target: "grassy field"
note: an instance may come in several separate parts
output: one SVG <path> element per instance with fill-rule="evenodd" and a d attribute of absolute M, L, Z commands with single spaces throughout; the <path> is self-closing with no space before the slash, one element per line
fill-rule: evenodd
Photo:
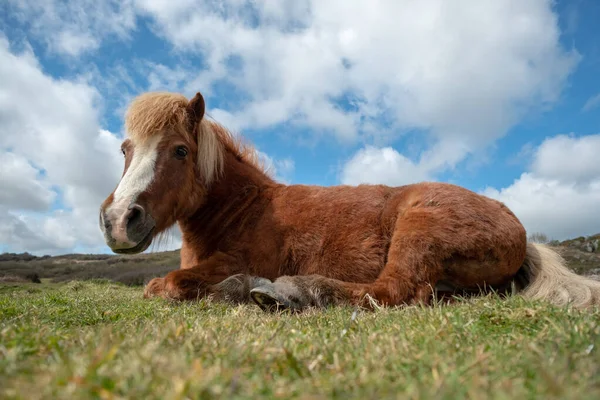
<path fill-rule="evenodd" d="M 0 287 L 0 398 L 46 399 L 105 398 L 165 399 L 326 398 L 434 398 L 438 399 L 485 398 L 600 399 L 600 310 L 581 312 L 528 302 L 519 297 L 502 301 L 492 296 L 451 306 L 417 307 L 366 312 L 345 307 L 297 315 L 267 314 L 252 306 L 232 306 L 208 301 L 180 304 L 142 299 L 142 289 L 108 282 L 83 282 L 28 284 L 5 284 Z"/>

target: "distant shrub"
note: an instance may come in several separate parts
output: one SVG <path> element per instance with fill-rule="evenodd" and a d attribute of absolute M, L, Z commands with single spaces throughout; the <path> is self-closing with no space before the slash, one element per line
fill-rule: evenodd
<path fill-rule="evenodd" d="M 38 274 L 35 272 L 30 272 L 25 275 L 25 278 L 34 283 L 41 283 L 41 281 Z"/>
<path fill-rule="evenodd" d="M 547 235 L 543 233 L 538 232 L 534 232 L 536 233 L 533 233 L 529 236 L 528 241 L 536 243 L 545 244 L 549 242 L 550 241 Z"/>

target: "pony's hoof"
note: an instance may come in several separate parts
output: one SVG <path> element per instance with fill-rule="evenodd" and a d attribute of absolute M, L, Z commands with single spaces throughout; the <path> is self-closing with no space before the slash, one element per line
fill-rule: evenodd
<path fill-rule="evenodd" d="M 294 311 L 298 309 L 298 307 L 282 295 L 276 292 L 274 284 L 268 284 L 252 289 L 250 292 L 250 296 L 255 303 L 264 311 L 268 312 L 287 311 Z"/>
<path fill-rule="evenodd" d="M 213 295 L 213 299 L 229 302 L 234 304 L 249 303 L 251 302 L 250 291 L 255 287 L 272 284 L 270 280 L 265 278 L 251 276 L 243 274 L 238 274 L 231 276 L 217 284 L 211 286 L 209 292 Z"/>

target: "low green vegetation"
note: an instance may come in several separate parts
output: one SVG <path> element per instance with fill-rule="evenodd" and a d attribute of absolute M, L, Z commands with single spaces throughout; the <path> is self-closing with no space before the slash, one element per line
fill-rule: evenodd
<path fill-rule="evenodd" d="M 254 306 L 232 306 L 204 300 L 192 303 L 171 303 L 160 299 L 144 300 L 141 295 L 142 289 L 104 281 L 45 283 L 7 283 L 0 285 L 0 398 L 14 399 L 207 399 L 294 398 L 305 399 L 338 398 L 380 399 L 391 398 L 479 399 L 484 398 L 513 399 L 600 399 L 600 311 L 561 309 L 516 297 L 504 300 L 491 296 L 449 306 L 415 307 L 368 312 L 347 308 L 335 308 L 296 315 L 264 313 Z"/>

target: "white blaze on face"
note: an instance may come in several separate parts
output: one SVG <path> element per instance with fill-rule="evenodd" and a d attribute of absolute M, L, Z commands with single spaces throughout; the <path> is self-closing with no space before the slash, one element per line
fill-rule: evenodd
<path fill-rule="evenodd" d="M 154 177 L 157 154 L 157 147 L 160 141 L 160 136 L 154 136 L 146 142 L 135 147 L 133 157 L 127 170 L 114 193 L 113 204 L 128 207 L 143 192 L 149 187 Z"/>
<path fill-rule="evenodd" d="M 136 145 L 133 151 L 133 156 L 126 172 L 122 178 L 113 196 L 113 201 L 106 211 L 106 217 L 110 222 L 111 228 L 110 237 L 115 241 L 114 246 L 125 248 L 137 245 L 128 238 L 127 230 L 129 206 L 137 200 L 138 196 L 148 188 L 154 179 L 157 156 L 157 148 L 160 141 L 160 136 L 156 136 L 143 143 Z"/>

